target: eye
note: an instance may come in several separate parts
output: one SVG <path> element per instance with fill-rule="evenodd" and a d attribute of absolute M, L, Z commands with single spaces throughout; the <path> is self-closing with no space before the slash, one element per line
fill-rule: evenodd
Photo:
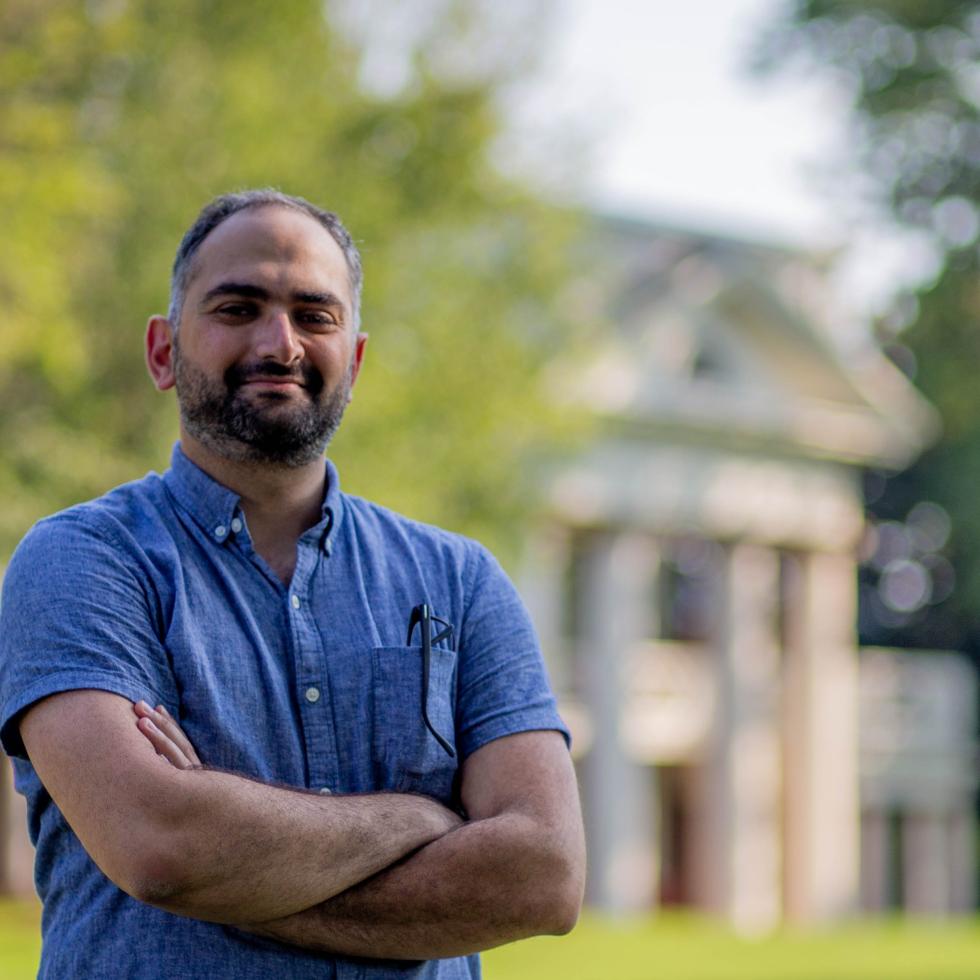
<path fill-rule="evenodd" d="M 218 315 L 231 320 L 239 320 L 248 318 L 255 314 L 255 305 L 250 303 L 237 301 L 222 304 L 215 311 Z"/>
<path fill-rule="evenodd" d="M 332 312 L 324 310 L 305 310 L 299 311 L 296 315 L 296 321 L 304 326 L 314 328 L 325 328 L 334 326 L 338 323 L 338 319 Z"/>

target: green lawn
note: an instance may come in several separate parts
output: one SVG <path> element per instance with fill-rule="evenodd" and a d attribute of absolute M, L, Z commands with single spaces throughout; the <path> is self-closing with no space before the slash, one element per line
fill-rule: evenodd
<path fill-rule="evenodd" d="M 947 925 L 912 924 L 899 922 L 863 923 L 824 932 L 785 932 L 760 940 L 739 939 L 720 926 L 693 917 L 665 915 L 658 919 L 616 923 L 588 914 L 567 938 L 538 938 L 486 953 L 484 960 L 486 980 L 732 980 L 978 980 L 980 976 L 980 920 Z"/>
<path fill-rule="evenodd" d="M 486 980 L 978 980 L 980 976 L 980 921 L 947 925 L 897 923 L 865 923 L 822 933 L 783 933 L 760 941 L 740 940 L 720 927 L 696 918 L 675 916 L 616 924 L 588 914 L 568 937 L 530 940 L 486 953 L 484 960 Z M 38 950 L 38 913 L 35 905 L 0 901 L 0 979 L 27 980 L 35 975 Z"/>

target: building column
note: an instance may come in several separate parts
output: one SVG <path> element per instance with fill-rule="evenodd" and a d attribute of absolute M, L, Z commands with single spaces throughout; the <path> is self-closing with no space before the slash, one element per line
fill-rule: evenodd
<path fill-rule="evenodd" d="M 571 686 L 571 666 L 564 646 L 562 605 L 564 598 L 563 591 L 566 578 L 565 571 L 570 560 L 569 532 L 560 526 L 547 526 L 534 533 L 525 550 L 518 580 L 520 592 L 530 614 L 537 633 L 550 679 L 555 690 L 560 694 L 568 693 Z"/>
<path fill-rule="evenodd" d="M 718 704 L 707 764 L 702 771 L 700 836 L 701 901 L 745 932 L 760 932 L 776 926 L 781 915 L 780 860 L 781 816 L 781 764 L 779 718 L 779 655 L 776 628 L 779 564 L 778 555 L 768 548 L 741 542 L 728 549 L 719 577 L 719 617 L 716 625 L 715 658 Z"/>
<path fill-rule="evenodd" d="M 34 852 L 27 831 L 26 800 L 14 790 L 11 761 L 0 755 L 0 894 L 8 894 L 23 897 L 33 897 L 35 893 L 33 875 Z"/>
<path fill-rule="evenodd" d="M 918 916 L 942 917 L 949 913 L 951 889 L 949 858 L 949 822 L 947 813 L 939 811 L 906 814 L 903 831 L 903 888 L 905 911 Z"/>
<path fill-rule="evenodd" d="M 856 575 L 853 557 L 845 554 L 815 553 L 801 556 L 789 566 L 784 596 L 786 632 L 784 680 L 785 812 L 786 845 L 784 853 L 787 916 L 795 921 L 824 922 L 856 912 L 858 895 L 860 813 L 858 789 L 856 606 Z"/>
<path fill-rule="evenodd" d="M 635 762 L 625 751 L 619 728 L 627 691 L 627 672 L 632 646 L 652 635 L 655 622 L 655 581 L 658 553 L 651 537 L 627 532 L 595 532 L 583 543 L 577 600 L 579 689 L 590 710 L 594 739 L 582 767 L 589 850 L 589 903 L 613 914 L 648 910 L 656 903 L 658 873 L 656 847 L 655 769 Z"/>

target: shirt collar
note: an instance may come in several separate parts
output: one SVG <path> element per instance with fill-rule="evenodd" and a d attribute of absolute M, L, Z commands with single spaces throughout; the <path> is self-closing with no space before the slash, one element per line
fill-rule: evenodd
<path fill-rule="evenodd" d="M 177 442 L 173 448 L 170 468 L 163 476 L 164 483 L 181 507 L 186 510 L 207 536 L 216 543 L 223 544 L 235 530 L 233 522 L 240 519 L 240 496 L 216 481 L 187 457 Z M 321 533 L 321 546 L 329 554 L 331 544 L 343 515 L 342 497 L 337 470 L 331 461 L 325 459 L 326 490 L 322 506 L 321 521 L 312 530 Z"/>
<path fill-rule="evenodd" d="M 323 549 L 329 556 L 332 543 L 336 538 L 338 529 L 342 521 L 344 512 L 343 501 L 343 496 L 340 489 L 339 474 L 331 460 L 325 458 L 326 484 L 322 513 L 325 522 L 321 544 Z"/>

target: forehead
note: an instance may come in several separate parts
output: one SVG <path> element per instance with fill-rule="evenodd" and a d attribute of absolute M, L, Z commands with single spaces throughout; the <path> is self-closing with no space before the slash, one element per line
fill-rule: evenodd
<path fill-rule="evenodd" d="M 236 213 L 224 221 L 204 239 L 192 263 L 188 287 L 188 294 L 203 294 L 222 281 L 245 282 L 261 286 L 272 292 L 332 292 L 338 295 L 349 309 L 351 304 L 349 270 L 342 250 L 326 228 L 308 214 L 286 207 L 273 205 L 250 208 Z"/>

